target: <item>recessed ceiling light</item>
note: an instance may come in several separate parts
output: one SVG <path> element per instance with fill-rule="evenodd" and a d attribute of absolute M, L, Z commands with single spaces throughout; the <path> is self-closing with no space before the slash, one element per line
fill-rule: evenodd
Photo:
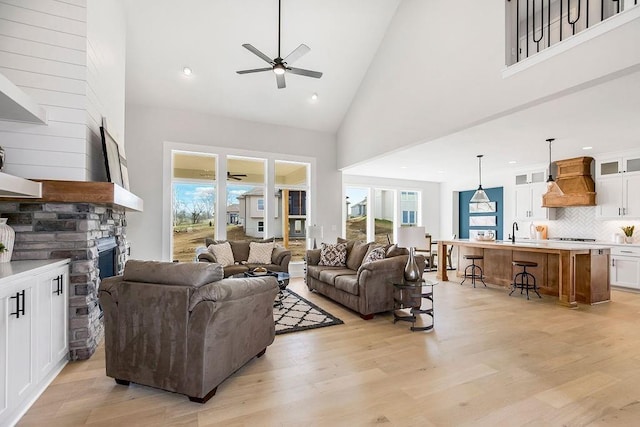
<path fill-rule="evenodd" d="M 437 172 L 438 174 L 442 174 L 445 173 L 444 170 L 438 170 Z"/>
<path fill-rule="evenodd" d="M 512 160 L 507 163 L 511 164 L 515 164 L 518 162 L 514 160 Z"/>
<path fill-rule="evenodd" d="M 400 169 L 406 169 L 409 167 L 405 166 L 400 166 Z"/>
<path fill-rule="evenodd" d="M 311 100 L 315 101 L 318 100 L 318 95 L 317 93 L 313 93 L 311 96 Z"/>
<path fill-rule="evenodd" d="M 586 146 L 581 148 L 584 150 L 590 150 L 594 147 L 590 146 Z"/>
<path fill-rule="evenodd" d="M 188 76 L 192 75 L 193 72 L 191 68 L 187 67 L 184 67 L 183 70 L 184 75 Z"/>

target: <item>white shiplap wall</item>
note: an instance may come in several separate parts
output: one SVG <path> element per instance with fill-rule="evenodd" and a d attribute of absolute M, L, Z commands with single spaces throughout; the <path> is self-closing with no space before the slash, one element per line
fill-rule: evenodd
<path fill-rule="evenodd" d="M 0 72 L 48 111 L 48 125 L 42 125 L 4 121 L 0 120 L 0 146 L 5 147 L 6 159 L 5 172 L 27 178 L 99 181 L 106 179 L 99 127 L 103 116 L 107 118 L 109 130 L 124 151 L 125 55 L 126 28 L 123 8 L 120 0 L 0 0 Z"/>
<path fill-rule="evenodd" d="M 0 145 L 5 148 L 6 158 L 5 172 L 28 178 L 87 180 L 86 143 L 86 0 L 0 0 L 0 72 L 47 110 L 49 124 L 45 125 L 0 121 Z"/>
<path fill-rule="evenodd" d="M 87 109 L 86 113 L 87 169 L 91 180 L 100 181 L 106 178 L 99 127 L 104 116 L 107 120 L 107 128 L 112 137 L 118 142 L 121 154 L 126 157 L 124 150 L 124 131 L 126 28 L 124 12 L 120 1 L 87 0 Z"/>

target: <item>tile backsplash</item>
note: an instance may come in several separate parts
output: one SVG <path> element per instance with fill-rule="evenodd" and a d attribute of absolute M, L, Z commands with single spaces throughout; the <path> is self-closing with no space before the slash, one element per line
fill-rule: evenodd
<path fill-rule="evenodd" d="M 600 241 L 612 242 L 616 233 L 623 234 L 620 227 L 630 225 L 636 225 L 636 230 L 634 236 L 634 243 L 640 243 L 640 220 L 601 220 L 596 218 L 596 207 L 568 207 L 566 208 L 556 208 L 556 219 L 551 221 L 534 221 L 535 224 L 546 224 L 548 227 L 548 237 L 594 238 Z M 521 230 L 528 230 L 528 228 L 521 228 Z"/>

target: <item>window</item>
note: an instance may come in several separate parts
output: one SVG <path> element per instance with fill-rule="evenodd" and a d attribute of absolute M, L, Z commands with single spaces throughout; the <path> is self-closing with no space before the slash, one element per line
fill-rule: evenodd
<path fill-rule="evenodd" d="M 294 160 L 278 160 L 269 155 L 252 157 L 240 155 L 201 152 L 195 147 L 190 151 L 185 151 L 181 144 L 180 148 L 174 148 L 164 152 L 172 166 L 170 182 L 171 198 L 168 210 L 170 218 L 163 218 L 164 231 L 170 234 L 168 247 L 163 247 L 163 255 L 175 260 L 187 262 L 193 261 L 198 247 L 202 245 L 205 238 L 236 240 L 272 237 L 281 245 L 292 251 L 292 261 L 302 261 L 307 247 L 306 227 L 310 204 L 310 191 L 311 163 Z M 274 186 L 270 188 L 266 187 L 267 177 L 275 174 Z"/>
<path fill-rule="evenodd" d="M 263 237 L 264 230 L 265 190 L 265 170 L 266 164 L 265 159 L 259 159 L 243 157 L 227 156 L 227 163 L 227 226 L 227 240 L 240 240 Z M 258 221 L 262 221 L 262 227 L 258 226 Z"/>
<path fill-rule="evenodd" d="M 412 192 L 402 191 L 401 194 L 401 201 L 417 201 L 417 192 Z"/>
<path fill-rule="evenodd" d="M 416 225 L 416 212 L 414 211 L 403 210 L 402 213 L 402 225 Z"/>
<path fill-rule="evenodd" d="M 396 207 L 396 191 L 390 190 L 374 189 L 374 239 L 376 243 L 384 245 L 393 239 L 394 231 L 394 226 Z"/>
<path fill-rule="evenodd" d="M 364 188 L 346 187 L 346 193 L 345 206 L 346 210 L 345 229 L 345 237 L 350 240 L 354 240 L 367 241 L 367 207 L 368 189 Z"/>
<path fill-rule="evenodd" d="M 354 187 L 346 186 L 345 191 L 344 237 L 349 240 L 374 241 L 379 244 L 386 244 L 394 241 L 397 228 L 403 226 L 413 226 L 421 224 L 422 213 L 421 204 L 421 192 L 398 188 L 389 188 L 385 189 L 365 186 L 361 187 Z"/>
<path fill-rule="evenodd" d="M 196 248 L 205 237 L 215 238 L 216 160 L 216 156 L 203 153 L 196 153 L 174 152 L 173 156 L 171 213 L 172 219 L 172 242 L 171 255 L 172 259 L 187 262 L 193 261 Z"/>
<path fill-rule="evenodd" d="M 282 239 L 280 243 L 292 251 L 292 261 L 303 261 L 307 245 L 306 230 L 305 226 L 307 218 L 307 194 L 309 186 L 309 164 L 305 163 L 276 160 L 274 164 L 275 168 L 275 177 L 276 193 L 280 196 L 277 200 L 276 217 L 280 214 L 281 219 L 277 222 L 282 228 Z"/>

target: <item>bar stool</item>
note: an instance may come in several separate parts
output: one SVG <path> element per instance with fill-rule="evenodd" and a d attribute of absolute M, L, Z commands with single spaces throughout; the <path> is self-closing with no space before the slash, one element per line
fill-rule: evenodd
<path fill-rule="evenodd" d="M 483 280 L 483 271 L 480 266 L 475 264 L 476 260 L 483 260 L 483 255 L 467 254 L 462 256 L 465 258 L 472 261 L 472 264 L 467 266 L 465 269 L 463 282 L 459 283 L 462 285 L 469 277 L 474 288 L 476 279 L 479 279 L 484 285 L 486 288 L 486 284 Z M 470 268 L 470 274 L 468 271 Z"/>
<path fill-rule="evenodd" d="M 541 299 L 540 293 L 539 295 L 536 284 L 536 280 L 535 276 L 527 271 L 527 267 L 536 267 L 539 265 L 535 262 L 525 261 L 513 261 L 512 264 L 513 266 L 522 267 L 524 271 L 517 273 L 514 277 L 513 288 L 509 294 L 510 296 L 517 288 L 521 288 L 521 295 L 525 289 L 527 298 L 529 300 L 529 289 L 533 290 Z M 534 282 L 530 285 L 530 279 Z"/>

